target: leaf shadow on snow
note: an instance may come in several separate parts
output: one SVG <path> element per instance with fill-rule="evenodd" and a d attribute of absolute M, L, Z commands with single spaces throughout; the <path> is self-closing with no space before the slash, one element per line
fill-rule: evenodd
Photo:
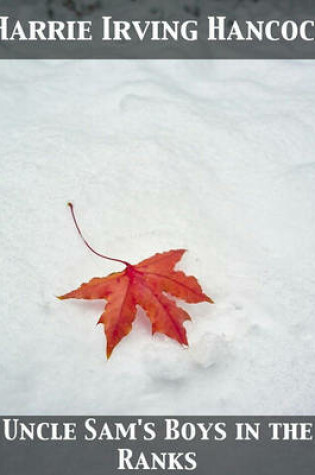
<path fill-rule="evenodd" d="M 71 309 L 72 314 L 78 317 L 87 318 L 87 314 L 90 319 L 90 315 L 96 316 L 93 318 L 96 325 L 100 317 L 104 310 L 106 303 L 104 300 L 77 300 L 73 299 L 71 302 Z M 90 320 L 92 324 L 93 324 L 93 320 Z"/>

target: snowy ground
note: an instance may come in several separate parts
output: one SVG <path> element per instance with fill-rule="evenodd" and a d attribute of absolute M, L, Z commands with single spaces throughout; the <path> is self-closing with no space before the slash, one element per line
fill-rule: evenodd
<path fill-rule="evenodd" d="M 172 414 L 306 414 L 315 412 L 315 317 L 314 313 L 315 255 L 315 156 L 315 62 L 223 62 L 84 62 L 1 62 L 0 84 L 1 186 L 1 378 L 0 401 L 2 414 Z M 179 267 L 195 275 L 216 304 L 186 305 L 194 321 L 187 325 L 190 346 L 188 350 L 161 336 L 151 337 L 149 325 L 140 313 L 132 333 L 117 347 L 108 363 L 105 358 L 105 340 L 101 327 L 94 328 L 103 307 L 103 302 L 59 301 L 54 297 L 72 289 L 85 280 L 121 269 L 121 265 L 104 261 L 87 252 L 74 230 L 66 204 L 71 199 L 76 206 L 78 218 L 87 237 L 99 251 L 136 263 L 156 252 L 185 246 L 189 251 Z"/>

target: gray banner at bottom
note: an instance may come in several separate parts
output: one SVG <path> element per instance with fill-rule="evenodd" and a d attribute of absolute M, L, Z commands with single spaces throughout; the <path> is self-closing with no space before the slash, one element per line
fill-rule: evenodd
<path fill-rule="evenodd" d="M 187 416 L 183 417 L 171 416 L 135 416 L 131 417 L 111 416 L 35 417 L 1 416 L 0 451 L 0 475 L 88 475 L 115 474 L 152 471 L 156 474 L 181 472 L 210 475 L 310 475 L 315 474 L 315 450 L 314 429 L 315 417 L 265 417 Z"/>

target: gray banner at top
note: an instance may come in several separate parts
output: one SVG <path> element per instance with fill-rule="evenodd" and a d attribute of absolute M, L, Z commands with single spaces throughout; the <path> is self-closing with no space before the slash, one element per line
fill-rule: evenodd
<path fill-rule="evenodd" d="M 4 0 L 0 2 L 0 59 L 315 59 L 315 6 L 314 1 L 306 0 L 295 1 L 283 0 L 178 0 L 79 0 L 37 0 L 15 1 Z"/>

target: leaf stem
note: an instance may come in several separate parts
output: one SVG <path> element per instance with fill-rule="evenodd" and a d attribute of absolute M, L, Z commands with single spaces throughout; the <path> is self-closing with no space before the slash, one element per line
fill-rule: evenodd
<path fill-rule="evenodd" d="M 132 265 L 126 261 L 114 258 L 101 254 L 93 249 L 91 246 L 84 237 L 79 226 L 74 212 L 74 208 L 73 204 L 69 201 L 68 205 L 70 209 L 72 217 L 73 220 L 77 231 L 82 240 L 88 249 L 95 254 L 100 257 L 109 260 L 119 262 L 127 266 L 128 267 Z"/>

